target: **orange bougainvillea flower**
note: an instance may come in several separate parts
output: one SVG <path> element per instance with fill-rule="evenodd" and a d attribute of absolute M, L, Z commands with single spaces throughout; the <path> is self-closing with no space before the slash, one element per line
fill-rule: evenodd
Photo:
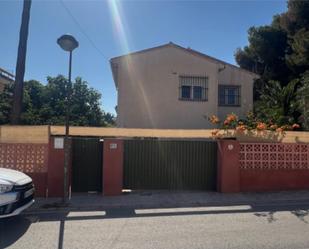
<path fill-rule="evenodd" d="M 300 125 L 296 123 L 292 125 L 292 128 L 295 129 L 299 129 L 300 127 Z"/>
<path fill-rule="evenodd" d="M 267 125 L 265 123 L 261 122 L 260 121 L 257 125 L 256 129 L 257 127 L 257 130 L 263 131 L 261 130 L 266 130 L 267 129 Z"/>
<path fill-rule="evenodd" d="M 236 121 L 237 120 L 237 116 L 236 115 L 232 113 L 232 114 L 227 115 L 226 121 L 227 120 L 230 122 Z"/>
<path fill-rule="evenodd" d="M 270 129 L 275 130 L 279 127 L 278 126 L 274 124 L 270 126 Z"/>
<path fill-rule="evenodd" d="M 226 119 L 224 122 L 224 125 L 229 125 L 230 123 L 230 121 Z"/>
<path fill-rule="evenodd" d="M 213 130 L 211 133 L 213 137 L 216 137 L 218 134 L 220 130 L 216 129 L 217 130 Z"/>
<path fill-rule="evenodd" d="M 245 131 L 246 130 L 246 126 L 244 125 L 239 125 L 236 127 L 236 131 L 241 132 L 241 133 Z"/>
<path fill-rule="evenodd" d="M 209 119 L 211 123 L 216 124 L 218 124 L 220 121 L 218 117 L 214 115 L 212 115 Z"/>

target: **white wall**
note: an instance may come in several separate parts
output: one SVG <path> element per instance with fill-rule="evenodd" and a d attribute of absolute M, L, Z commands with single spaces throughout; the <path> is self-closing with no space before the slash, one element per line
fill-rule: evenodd
<path fill-rule="evenodd" d="M 118 86 L 118 110 L 117 123 L 118 127 L 133 128 L 145 128 L 198 129 L 213 128 L 203 116 L 215 114 L 221 116 L 228 112 L 232 111 L 242 116 L 246 111 L 252 107 L 252 76 L 246 72 L 228 66 L 218 75 L 218 69 L 223 66 L 215 62 L 204 57 L 193 54 L 171 45 L 145 52 L 134 54 L 130 56 L 120 57 L 113 59 L 112 62 L 118 64 L 117 76 Z M 183 101 L 179 100 L 179 75 L 208 76 L 208 101 Z M 218 81 L 227 84 L 234 84 L 241 85 L 241 98 L 242 104 L 240 108 L 226 107 L 218 107 Z"/>

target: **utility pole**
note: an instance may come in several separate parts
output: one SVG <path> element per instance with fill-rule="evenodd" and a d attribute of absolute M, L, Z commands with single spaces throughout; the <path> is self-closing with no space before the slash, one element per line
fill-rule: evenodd
<path fill-rule="evenodd" d="M 20 123 L 20 117 L 22 108 L 23 88 L 24 84 L 25 64 L 26 60 L 27 44 L 29 25 L 30 16 L 31 0 L 24 0 L 23 7 L 22 18 L 19 36 L 18 55 L 17 54 L 16 72 L 14 90 L 13 99 L 13 103 L 11 117 L 11 124 L 15 125 Z"/>

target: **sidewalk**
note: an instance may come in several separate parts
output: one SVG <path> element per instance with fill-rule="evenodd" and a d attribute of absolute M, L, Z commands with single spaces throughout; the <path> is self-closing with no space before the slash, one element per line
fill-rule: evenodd
<path fill-rule="evenodd" d="M 75 194 L 67 204 L 63 206 L 61 198 L 36 198 L 36 203 L 25 213 L 42 212 L 47 212 L 81 210 L 95 210 L 117 208 L 166 208 L 189 207 L 244 205 L 249 205 L 253 206 L 260 205 L 290 205 L 296 203 L 302 203 L 309 204 L 309 191 L 287 191 L 263 193 L 246 193 L 224 194 L 216 192 L 194 191 L 137 191 L 135 192 L 127 193 L 120 196 L 103 196 L 100 194 Z"/>

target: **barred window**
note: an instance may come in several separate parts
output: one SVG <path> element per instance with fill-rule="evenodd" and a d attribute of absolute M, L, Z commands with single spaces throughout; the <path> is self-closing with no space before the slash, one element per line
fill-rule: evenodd
<path fill-rule="evenodd" d="M 221 85 L 219 85 L 219 92 L 218 90 L 219 96 L 219 106 L 240 106 L 240 86 Z"/>
<path fill-rule="evenodd" d="M 208 99 L 208 77 L 192 76 L 180 76 L 179 78 L 180 82 L 179 91 L 179 99 L 181 100 L 202 101 L 207 101 Z"/>
<path fill-rule="evenodd" d="M 182 86 L 181 91 L 181 97 L 184 99 L 190 99 L 191 97 L 191 87 L 189 86 Z"/>

